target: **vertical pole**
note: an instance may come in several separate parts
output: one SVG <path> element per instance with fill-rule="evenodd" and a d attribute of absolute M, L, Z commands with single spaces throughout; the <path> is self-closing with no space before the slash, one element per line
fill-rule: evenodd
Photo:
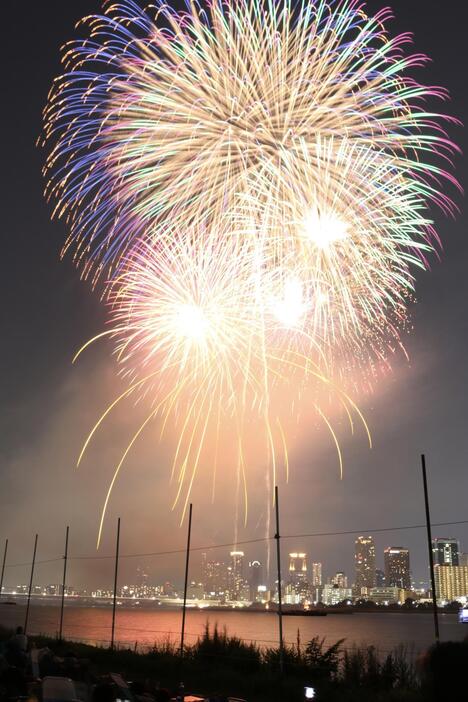
<path fill-rule="evenodd" d="M 38 537 L 36 533 L 35 538 L 33 554 L 33 558 L 31 568 L 30 580 L 28 594 L 27 604 L 25 617 L 24 630 L 25 635 L 27 630 L 29 615 L 30 603 L 32 588 L 36 557 Z"/>
<path fill-rule="evenodd" d="M 437 606 L 437 599 L 435 582 L 434 561 L 433 556 L 432 541 L 431 528 L 429 504 L 426 469 L 425 456 L 423 453 L 421 457 L 424 492 L 426 520 L 428 547 L 429 561 L 431 578 L 432 596 L 433 607 L 434 627 L 436 644 L 439 644 L 440 639 L 439 632 L 439 626 Z"/>
<path fill-rule="evenodd" d="M 68 550 L 69 530 L 69 526 L 67 526 L 66 529 L 65 550 L 64 555 L 64 559 L 63 578 L 62 582 L 61 605 L 60 619 L 59 634 L 59 641 L 62 641 L 63 624 L 64 604 L 65 599 L 66 579 L 67 568 Z"/>
<path fill-rule="evenodd" d="M 275 486 L 275 500 L 276 522 L 276 531 L 275 536 L 277 548 L 277 566 L 278 588 L 278 607 L 279 629 L 279 659 L 280 673 L 283 674 L 284 654 L 283 632 L 282 611 L 281 573 L 280 548 L 280 537 L 279 514 L 279 509 L 278 486 Z"/>
<path fill-rule="evenodd" d="M 116 607 L 117 597 L 118 571 L 119 555 L 120 531 L 120 518 L 119 516 L 117 523 L 116 552 L 115 561 L 114 586 L 113 595 L 112 627 L 111 634 L 111 650 L 115 649 L 114 648 L 115 624 Z"/>
<path fill-rule="evenodd" d="M 187 587 L 188 585 L 189 561 L 190 553 L 191 530 L 192 520 L 192 503 L 190 503 L 189 508 L 188 533 L 187 538 L 186 560 L 185 565 L 184 595 L 183 603 L 182 620 L 181 631 L 180 654 L 181 658 L 183 657 L 184 649 L 185 622 L 186 614 Z"/>
<path fill-rule="evenodd" d="M 8 537 L 5 542 L 5 545 L 3 558 L 2 567 L 0 579 L 0 598 L 1 598 L 3 587 L 4 573 L 6 561 L 8 546 Z"/>

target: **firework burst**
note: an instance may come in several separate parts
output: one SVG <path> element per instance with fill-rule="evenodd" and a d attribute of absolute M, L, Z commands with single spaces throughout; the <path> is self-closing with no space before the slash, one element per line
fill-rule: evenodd
<path fill-rule="evenodd" d="M 427 257 L 438 243 L 430 208 L 436 206 L 451 215 L 455 209 L 444 187 L 458 184 L 451 174 L 451 157 L 456 149 L 443 128 L 450 118 L 428 110 L 426 98 L 447 98 L 443 88 L 418 84 L 412 74 L 427 62 L 421 54 L 405 54 L 410 35 L 388 36 L 388 9 L 369 17 L 359 0 L 285 2 L 238 0 L 187 4 L 187 11 L 179 14 L 162 1 L 145 9 L 130 0 L 104 3 L 104 14 L 83 19 L 86 38 L 66 44 L 63 55 L 64 73 L 54 83 L 45 112 L 46 196 L 55 203 L 54 215 L 66 218 L 70 233 L 63 251 L 72 250 L 84 277 L 105 285 L 117 357 L 130 384 L 123 398 L 137 391 L 153 398 L 151 416 L 183 416 L 175 464 L 180 459 L 179 486 L 188 470 L 191 484 L 212 417 L 219 426 L 220 416 L 242 437 L 246 408 L 264 417 L 268 437 L 277 419 L 272 399 L 276 386 L 287 387 L 288 404 L 297 408 L 305 386 L 328 384 L 349 412 L 354 406 L 342 390 L 356 365 L 366 377 L 384 366 L 400 341 L 414 287 L 414 270 L 427 267 Z M 318 401 L 316 409 L 335 435 Z"/>

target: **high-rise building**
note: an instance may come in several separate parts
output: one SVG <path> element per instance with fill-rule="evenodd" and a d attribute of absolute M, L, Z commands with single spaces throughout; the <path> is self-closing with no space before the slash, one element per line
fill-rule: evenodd
<path fill-rule="evenodd" d="M 355 579 L 356 594 L 359 596 L 362 594 L 366 594 L 369 589 L 375 587 L 376 574 L 375 571 L 375 544 L 372 536 L 359 536 L 355 542 L 355 570 L 356 574 Z"/>
<path fill-rule="evenodd" d="M 216 597 L 214 598 L 226 597 L 228 593 L 228 569 L 225 563 L 219 560 L 208 560 L 207 556 L 204 552 L 202 555 L 202 576 L 201 581 L 203 585 L 206 598 L 207 597 Z"/>
<path fill-rule="evenodd" d="M 136 583 L 135 592 L 137 596 L 143 598 L 148 596 L 149 594 L 148 574 L 145 568 L 138 565 L 136 575 Z"/>
<path fill-rule="evenodd" d="M 435 538 L 432 542 L 434 565 L 444 565 L 459 566 L 459 555 L 460 549 L 458 540 L 454 538 Z"/>
<path fill-rule="evenodd" d="M 344 572 L 340 571 L 337 571 L 334 576 L 330 577 L 330 584 L 342 589 L 348 588 L 348 579 Z"/>
<path fill-rule="evenodd" d="M 386 582 L 385 575 L 384 571 L 380 569 L 376 569 L 376 587 L 379 588 L 385 587 Z"/>
<path fill-rule="evenodd" d="M 385 578 L 386 587 L 397 587 L 408 591 L 411 587 L 410 565 L 409 550 L 406 548 L 398 546 L 388 547 L 384 550 L 384 556 Z"/>
<path fill-rule="evenodd" d="M 436 592 L 437 599 L 451 601 L 459 597 L 463 597 L 468 596 L 468 566 L 450 565 L 436 564 L 434 568 Z"/>
<path fill-rule="evenodd" d="M 293 552 L 289 554 L 289 576 L 290 580 L 297 580 L 298 577 L 299 579 L 305 575 L 303 574 L 307 574 L 307 558 L 306 553 Z"/>
<path fill-rule="evenodd" d="M 259 586 L 264 585 L 263 580 L 263 567 L 259 560 L 254 560 L 249 563 L 249 575 L 248 580 L 250 596 L 250 600 L 253 602 L 263 598 L 259 594 Z"/>
<path fill-rule="evenodd" d="M 313 588 L 322 586 L 322 563 L 318 562 L 313 562 L 311 565 L 311 576 L 310 583 Z"/>
<path fill-rule="evenodd" d="M 241 594 L 243 591 L 245 583 L 244 576 L 244 551 L 232 551 L 230 554 L 231 559 L 229 581 L 230 579 L 229 588 L 231 599 L 236 600 L 241 599 Z"/>
<path fill-rule="evenodd" d="M 285 595 L 290 601 L 290 603 L 295 604 L 302 602 L 310 598 L 310 590 L 308 578 L 307 561 L 307 557 L 306 553 L 300 552 L 293 552 L 289 554 L 289 564 L 288 581 L 286 587 Z"/>

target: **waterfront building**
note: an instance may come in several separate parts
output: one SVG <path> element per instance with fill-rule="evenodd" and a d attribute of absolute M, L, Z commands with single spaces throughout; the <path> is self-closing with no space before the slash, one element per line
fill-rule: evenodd
<path fill-rule="evenodd" d="M 271 592 L 267 587 L 266 585 L 259 585 L 258 588 L 256 599 L 255 601 L 261 603 L 266 603 L 270 601 L 272 596 Z"/>
<path fill-rule="evenodd" d="M 289 561 L 288 580 L 285 589 L 285 602 L 292 604 L 298 604 L 310 600 L 310 587 L 308 579 L 307 560 L 307 554 L 302 552 L 293 552 L 289 554 Z"/>
<path fill-rule="evenodd" d="M 387 547 L 384 551 L 385 583 L 385 587 L 397 587 L 406 590 L 410 590 L 411 586 L 410 565 L 409 549 L 399 546 L 393 547 Z"/>
<path fill-rule="evenodd" d="M 245 580 L 239 592 L 238 600 L 241 602 L 248 604 L 248 603 L 252 602 L 250 595 L 251 594 L 250 587 L 249 583 Z"/>
<path fill-rule="evenodd" d="M 334 576 L 331 577 L 328 584 L 335 585 L 339 588 L 345 589 L 348 588 L 348 579 L 343 571 L 337 571 Z"/>
<path fill-rule="evenodd" d="M 264 594 L 267 588 L 263 580 L 263 567 L 259 560 L 249 561 L 249 573 L 248 577 L 249 593 L 249 598 L 251 602 L 262 602 L 264 599 Z"/>
<path fill-rule="evenodd" d="M 60 584 L 47 584 L 43 590 L 43 593 L 49 596 L 56 596 L 61 595 L 62 591 L 62 585 Z"/>
<path fill-rule="evenodd" d="M 223 561 L 217 560 L 208 560 L 206 554 L 202 554 L 202 581 L 205 594 L 205 598 L 209 599 L 213 598 L 216 599 L 226 597 L 228 592 L 228 583 L 229 575 L 228 566 Z"/>
<path fill-rule="evenodd" d="M 99 588 L 91 592 L 91 597 L 94 598 L 109 598 L 113 597 L 113 591 L 108 589 L 101 589 Z"/>
<path fill-rule="evenodd" d="M 300 595 L 296 591 L 296 585 L 292 582 L 287 582 L 284 587 L 283 592 L 283 598 L 284 604 L 297 605 L 301 603 Z"/>
<path fill-rule="evenodd" d="M 344 601 L 350 601 L 352 598 L 352 588 L 342 587 L 335 584 L 329 583 L 324 586 L 322 590 L 321 601 L 324 605 L 336 605 Z"/>
<path fill-rule="evenodd" d="M 261 562 L 257 560 L 249 561 L 248 579 L 249 589 L 250 593 L 249 596 L 251 602 L 259 601 L 259 588 L 263 583 L 263 568 Z"/>
<path fill-rule="evenodd" d="M 204 587 L 203 583 L 199 582 L 191 581 L 187 588 L 187 595 L 188 599 L 194 599 L 198 600 L 203 599 L 204 595 Z"/>
<path fill-rule="evenodd" d="M 460 565 L 459 560 L 459 555 L 460 549 L 458 540 L 454 538 L 434 538 L 432 544 L 434 565 L 445 565 L 456 566 Z"/>
<path fill-rule="evenodd" d="M 370 589 L 375 587 L 376 583 L 375 552 L 375 544 L 372 536 L 359 536 L 355 542 L 355 581 L 356 595 L 359 597 L 368 593 Z"/>
<path fill-rule="evenodd" d="M 178 594 L 174 586 L 171 582 L 167 581 L 162 585 L 162 596 L 170 598 L 173 598 L 178 596 Z"/>
<path fill-rule="evenodd" d="M 442 565 L 438 564 L 434 566 L 436 594 L 438 600 L 452 601 L 460 597 L 464 597 L 468 596 L 468 566 L 450 565 Z"/>
<path fill-rule="evenodd" d="M 393 604 L 401 602 L 400 589 L 396 586 L 387 586 L 385 587 L 374 587 L 369 589 L 368 597 L 371 601 L 377 604 L 386 605 Z"/>
<path fill-rule="evenodd" d="M 144 567 L 139 565 L 136 571 L 136 579 L 134 589 L 134 593 L 136 597 L 143 598 L 148 598 L 151 596 L 150 591 L 150 587 L 148 583 L 149 577 L 147 572 Z"/>

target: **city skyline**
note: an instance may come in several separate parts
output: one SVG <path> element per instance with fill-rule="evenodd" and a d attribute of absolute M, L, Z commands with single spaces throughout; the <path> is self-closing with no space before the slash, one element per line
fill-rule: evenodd
<path fill-rule="evenodd" d="M 288 551 L 286 565 L 282 572 L 282 582 L 287 602 L 289 596 L 304 592 L 313 599 L 323 586 L 343 590 L 353 590 L 353 597 L 365 596 L 374 588 L 429 589 L 429 566 L 426 578 L 416 579 L 410 568 L 410 553 L 408 548 L 400 546 L 385 546 L 381 552 L 375 552 L 374 540 L 368 535 L 358 537 L 352 544 L 354 551 L 354 570 L 347 573 L 343 569 L 333 570 L 327 562 L 312 561 L 306 551 Z M 277 580 L 276 564 L 268 573 L 265 561 L 255 557 L 248 557 L 244 551 L 236 550 L 221 552 L 221 557 L 215 558 L 219 549 L 199 551 L 192 555 L 192 565 L 189 571 L 189 583 L 203 583 L 206 594 L 210 593 L 216 597 L 229 593 L 229 598 L 256 601 L 256 587 L 261 586 L 261 592 L 274 592 Z M 120 576 L 132 588 L 161 587 L 166 583 L 180 590 L 182 571 L 174 578 L 164 571 L 164 565 L 155 573 L 147 564 L 139 563 L 129 578 L 128 567 L 125 575 Z M 434 553 L 441 541 L 445 544 L 455 543 L 458 549 L 452 553 L 452 562 L 438 563 L 435 559 L 435 565 L 444 568 L 453 564 L 462 568 L 468 567 L 468 554 L 460 551 L 460 543 L 457 539 L 436 537 L 433 541 Z M 26 587 L 20 579 L 14 579 L 7 560 L 2 592 L 12 592 L 17 586 Z M 373 573 L 368 571 L 369 561 L 364 557 L 364 569 L 368 578 L 368 585 L 363 585 L 363 559 L 358 557 L 364 549 L 366 556 L 371 550 L 371 563 L 374 567 Z M 69 577 L 67 587 L 75 587 L 79 590 L 92 589 L 89 584 L 71 582 Z M 38 558 L 35 573 L 42 564 Z M 377 567 L 382 561 L 384 565 L 384 570 Z M 98 589 L 104 589 L 101 581 Z M 126 558 L 135 558 L 128 553 Z M 37 576 L 32 583 L 36 586 Z M 112 563 L 114 559 L 105 557 Z"/>

